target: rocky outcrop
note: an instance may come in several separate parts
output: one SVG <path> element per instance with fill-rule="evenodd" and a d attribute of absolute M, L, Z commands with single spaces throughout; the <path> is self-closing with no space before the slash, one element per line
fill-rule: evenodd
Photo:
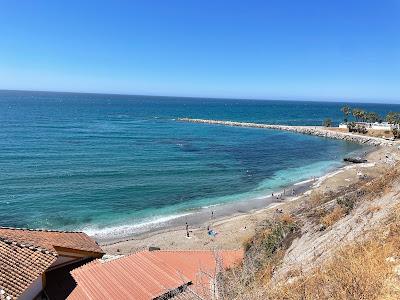
<path fill-rule="evenodd" d="M 220 125 L 231 126 L 245 127 L 260 128 L 270 129 L 281 130 L 317 136 L 334 139 L 346 140 L 346 141 L 364 144 L 376 146 L 393 146 L 396 142 L 386 140 L 382 138 L 375 137 L 371 137 L 366 135 L 360 135 L 352 133 L 346 132 L 335 131 L 327 129 L 323 127 L 311 126 L 297 126 L 283 125 L 265 124 L 246 122 L 225 121 L 219 120 L 196 119 L 188 118 L 177 118 L 178 121 L 194 123 L 200 123 Z"/>

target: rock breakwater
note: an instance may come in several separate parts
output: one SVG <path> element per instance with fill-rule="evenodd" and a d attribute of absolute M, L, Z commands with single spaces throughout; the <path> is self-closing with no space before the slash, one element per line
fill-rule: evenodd
<path fill-rule="evenodd" d="M 369 135 L 360 135 L 347 132 L 334 131 L 323 127 L 313 126 L 296 126 L 286 125 L 266 124 L 246 122 L 225 121 L 221 120 L 193 119 L 191 118 L 179 118 L 176 120 L 183 122 L 198 123 L 202 123 L 216 125 L 244 127 L 259 128 L 279 130 L 288 131 L 303 134 L 311 135 L 333 139 L 337 139 L 363 144 L 375 146 L 392 146 L 397 142 L 390 141 L 382 138 L 367 136 Z"/>

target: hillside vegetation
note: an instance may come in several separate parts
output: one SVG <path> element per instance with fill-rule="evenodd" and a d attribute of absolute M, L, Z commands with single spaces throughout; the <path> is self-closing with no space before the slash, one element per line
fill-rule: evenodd
<path fill-rule="evenodd" d="M 246 254 L 242 264 L 221 274 L 218 279 L 219 293 L 223 299 L 400 299 L 400 175 L 400 164 L 389 166 L 379 177 L 362 179 L 357 183 L 333 192 L 311 194 L 307 201 L 289 214 L 276 213 L 274 218 L 259 225 L 254 236 L 244 243 Z"/>

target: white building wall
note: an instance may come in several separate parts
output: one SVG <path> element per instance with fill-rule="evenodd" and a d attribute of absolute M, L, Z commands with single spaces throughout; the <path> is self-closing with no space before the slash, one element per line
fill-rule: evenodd
<path fill-rule="evenodd" d="M 356 122 L 356 124 L 362 125 L 366 127 L 367 129 L 371 128 L 369 129 L 379 130 L 390 131 L 392 128 L 394 126 L 399 128 L 399 126 L 392 125 L 385 122 L 383 123 L 370 123 Z M 339 123 L 339 128 L 347 128 L 347 124 L 343 123 Z"/>

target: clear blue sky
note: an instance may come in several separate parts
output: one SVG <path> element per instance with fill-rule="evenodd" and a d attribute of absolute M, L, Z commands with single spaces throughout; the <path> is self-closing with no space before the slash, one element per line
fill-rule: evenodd
<path fill-rule="evenodd" d="M 327 0 L 225 1 L 215 0 L 207 1 L 175 0 L 161 1 L 24 1 L 0 0 L 0 89 L 16 89 L 170 95 L 278 99 L 314 99 L 400 102 L 400 0 Z"/>

